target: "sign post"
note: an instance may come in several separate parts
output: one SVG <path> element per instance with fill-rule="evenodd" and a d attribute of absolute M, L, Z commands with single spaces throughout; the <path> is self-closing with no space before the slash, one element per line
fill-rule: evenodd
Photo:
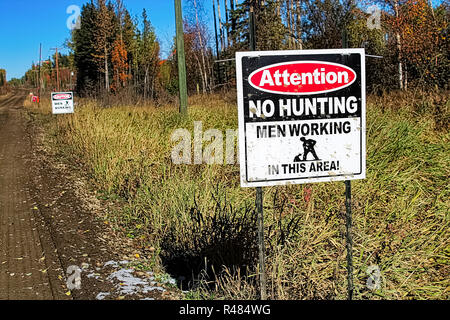
<path fill-rule="evenodd" d="M 347 251 L 349 294 L 350 300 L 353 292 L 351 253 L 351 189 L 350 180 L 364 179 L 366 170 L 365 119 L 365 49 L 335 49 L 329 50 L 252 51 L 236 53 L 236 62 L 239 128 L 240 177 L 242 187 L 257 187 L 257 211 L 262 213 L 262 192 L 261 187 L 267 186 L 338 181 L 344 181 L 346 188 L 346 203 Z"/>
<path fill-rule="evenodd" d="M 352 242 L 352 223 L 351 200 L 351 180 L 345 180 L 345 191 L 346 199 L 345 203 L 346 207 L 346 239 L 347 261 L 347 292 L 348 300 L 352 300 L 353 296 L 353 265 Z"/>
<path fill-rule="evenodd" d="M 345 188 L 346 202 L 345 200 L 346 208 L 346 239 L 347 261 L 347 294 L 348 300 L 353 300 L 353 257 L 352 250 L 353 252 L 352 229 L 352 223 L 351 200 L 351 180 L 344 180 Z M 342 29 L 342 44 L 343 48 L 348 48 L 348 36 L 346 28 Z"/>
<path fill-rule="evenodd" d="M 259 253 L 258 256 L 260 288 L 260 300 L 267 300 L 266 278 L 265 269 L 265 250 L 264 227 L 263 204 L 263 192 L 262 187 L 256 187 L 256 202 L 257 218 L 258 240 L 258 249 Z M 250 50 L 255 52 L 256 48 L 255 16 L 253 6 L 250 7 L 249 24 L 249 40 Z"/>
<path fill-rule="evenodd" d="M 73 93 L 71 92 L 61 92 L 59 93 L 51 93 L 52 107 L 52 113 L 55 114 L 63 114 L 74 113 Z"/>

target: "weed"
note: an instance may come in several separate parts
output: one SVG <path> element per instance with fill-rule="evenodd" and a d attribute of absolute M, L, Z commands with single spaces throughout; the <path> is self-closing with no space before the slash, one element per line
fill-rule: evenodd
<path fill-rule="evenodd" d="M 237 109 L 230 98 L 228 103 L 218 96 L 191 97 L 188 117 L 181 117 L 174 106 L 120 107 L 100 108 L 92 101 L 80 101 L 75 114 L 67 117 L 47 118 L 48 142 L 66 162 L 84 169 L 102 197 L 118 199 L 122 209 L 110 213 L 109 218 L 113 225 L 134 237 L 134 241 L 144 241 L 155 248 L 154 266 L 184 277 L 183 288 L 192 287 L 191 298 L 257 299 L 254 199 L 254 190 L 239 187 L 239 165 L 176 165 L 171 162 L 171 133 L 178 128 L 187 128 L 192 134 L 194 121 L 202 121 L 204 129 L 215 128 L 222 130 L 237 128 Z M 450 244 L 449 194 L 450 158 L 448 125 L 449 113 L 447 92 L 430 95 L 399 93 L 368 98 L 367 115 L 367 178 L 352 183 L 353 198 L 355 299 L 448 299 Z M 346 263 L 344 215 L 344 187 L 341 182 L 264 188 L 264 199 L 268 292 L 270 299 L 346 299 Z M 373 264 L 380 269 L 384 284 L 375 292 L 365 287 L 368 276 L 365 271 Z"/>

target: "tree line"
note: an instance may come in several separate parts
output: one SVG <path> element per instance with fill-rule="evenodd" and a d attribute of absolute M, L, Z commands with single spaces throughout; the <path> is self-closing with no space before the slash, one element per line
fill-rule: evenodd
<path fill-rule="evenodd" d="M 77 71 L 77 91 L 83 94 L 102 92 L 111 93 L 117 93 L 128 87 L 135 94 L 141 95 L 145 98 L 155 98 L 158 86 L 157 77 L 160 70 L 160 47 L 153 28 L 144 8 L 139 22 L 137 18 L 133 19 L 121 0 L 106 3 L 106 0 L 97 0 L 95 4 L 93 0 L 82 7 L 80 19 L 80 28 L 73 31 L 70 46 L 73 52 L 74 60 L 74 66 Z"/>
<path fill-rule="evenodd" d="M 429 0 L 189 0 L 183 0 L 184 32 L 188 93 L 206 93 L 235 86 L 234 53 L 249 49 L 249 12 L 253 10 L 255 18 L 256 50 L 324 49 L 348 47 L 365 48 L 368 55 L 375 56 L 366 58 L 368 91 L 377 92 L 391 89 L 426 88 L 448 88 L 449 60 L 448 21 L 450 10 L 448 1 L 444 1 L 437 7 L 433 8 Z M 139 17 L 133 17 L 125 7 L 123 0 L 92 0 L 81 7 L 80 28 L 73 30 L 67 45 L 70 50 L 69 55 L 59 55 L 58 66 L 61 72 L 59 80 L 63 88 L 74 89 L 81 95 L 127 96 L 136 99 L 169 99 L 178 93 L 177 55 L 174 40 L 169 57 L 161 59 L 160 45 L 146 10 L 142 11 Z M 21 82 L 36 86 L 38 66 L 43 77 L 41 88 L 55 87 L 55 55 L 39 66 L 33 65 Z M 371 5 L 376 5 L 377 10 L 367 13 Z M 213 21 L 209 18 L 212 9 Z"/>
<path fill-rule="evenodd" d="M 4 69 L 0 69 L 0 94 L 4 94 L 2 93 L 6 92 L 7 81 L 6 80 L 6 70 Z"/>
<path fill-rule="evenodd" d="M 344 47 L 365 48 L 368 55 L 375 56 L 366 59 L 368 88 L 371 92 L 389 89 L 406 89 L 410 87 L 433 88 L 448 88 L 448 76 L 450 69 L 449 57 L 448 20 L 450 12 L 449 1 L 444 1 L 434 9 L 430 0 L 368 0 L 364 1 L 346 0 L 245 0 L 238 2 L 234 0 L 222 1 L 212 1 L 218 21 L 215 33 L 217 57 L 232 58 L 235 52 L 248 49 L 249 33 L 249 11 L 253 10 L 255 16 L 256 50 L 325 49 L 340 48 Z M 224 3 L 225 15 L 219 9 Z"/>

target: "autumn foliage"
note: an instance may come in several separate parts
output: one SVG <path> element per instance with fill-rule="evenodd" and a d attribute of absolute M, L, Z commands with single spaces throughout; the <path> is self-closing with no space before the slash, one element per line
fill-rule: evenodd
<path fill-rule="evenodd" d="M 400 33 L 401 45 L 399 55 L 407 67 L 406 76 L 421 84 L 434 85 L 443 86 L 449 68 L 448 45 L 447 35 L 448 25 L 447 12 L 443 9 L 434 10 L 430 6 L 428 0 L 406 0 L 399 8 L 399 13 L 398 17 L 393 16 L 389 21 L 392 31 Z"/>
<path fill-rule="evenodd" d="M 125 48 L 124 42 L 120 39 L 116 39 L 113 44 L 113 47 L 111 55 L 111 60 L 113 68 L 113 73 L 114 75 L 111 87 L 112 90 L 115 91 L 122 87 L 122 88 L 126 86 L 127 82 L 131 77 L 128 73 L 128 67 L 129 69 L 128 60 L 128 54 Z"/>

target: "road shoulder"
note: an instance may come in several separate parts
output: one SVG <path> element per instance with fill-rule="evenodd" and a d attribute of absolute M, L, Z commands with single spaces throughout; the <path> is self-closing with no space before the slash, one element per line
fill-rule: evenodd
<path fill-rule="evenodd" d="M 28 120 L 28 136 L 33 146 L 32 151 L 33 162 L 30 168 L 32 180 L 32 192 L 36 207 L 39 212 L 43 238 L 50 251 L 56 253 L 64 271 L 64 279 L 66 286 L 63 291 L 65 296 L 83 300 L 90 299 L 178 299 L 180 295 L 174 287 L 173 280 L 165 283 L 149 270 L 138 270 L 133 266 L 139 264 L 139 249 L 134 247 L 131 241 L 112 229 L 105 219 L 108 209 L 108 204 L 96 198 L 85 176 L 80 175 L 80 167 L 62 162 L 45 143 L 45 134 L 37 114 L 32 111 L 24 109 Z M 76 284 L 76 270 L 80 270 L 80 286 L 74 289 L 70 289 Z M 61 276 L 54 273 L 53 279 L 61 280 Z"/>

